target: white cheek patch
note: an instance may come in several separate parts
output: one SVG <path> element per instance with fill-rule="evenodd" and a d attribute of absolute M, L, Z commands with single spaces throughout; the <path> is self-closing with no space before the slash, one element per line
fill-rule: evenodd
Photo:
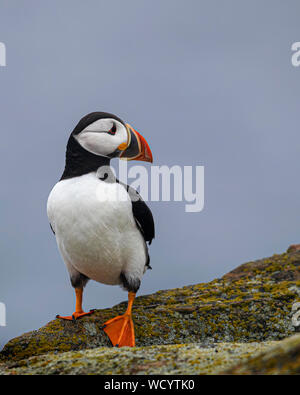
<path fill-rule="evenodd" d="M 97 121 L 90 125 L 76 136 L 74 136 L 81 146 L 88 151 L 97 155 L 107 156 L 115 152 L 121 143 L 127 142 L 127 131 L 123 124 L 115 120 L 109 119 L 103 119 Z M 113 124 L 117 125 L 116 126 L 116 132 L 114 136 L 106 132 L 112 128 Z"/>
<path fill-rule="evenodd" d="M 84 133 L 78 135 L 76 138 L 80 145 L 88 151 L 98 155 L 108 155 L 113 152 L 119 146 L 114 144 L 113 143 L 112 139 L 107 139 L 105 134 L 103 133 L 89 132 L 84 132 Z"/>
<path fill-rule="evenodd" d="M 111 129 L 113 125 L 113 120 L 111 119 L 100 119 L 87 126 L 84 130 L 85 131 L 98 132 L 103 131 L 107 131 Z"/>

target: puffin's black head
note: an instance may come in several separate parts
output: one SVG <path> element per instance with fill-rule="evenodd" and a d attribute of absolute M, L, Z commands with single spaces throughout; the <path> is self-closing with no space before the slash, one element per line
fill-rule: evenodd
<path fill-rule="evenodd" d="M 112 114 L 104 112 L 94 112 L 87 115 L 81 119 L 71 134 L 67 145 L 66 164 L 62 179 L 69 178 L 85 174 L 92 171 L 96 171 L 101 165 L 108 165 L 111 158 L 118 157 L 125 160 L 138 160 L 152 162 L 152 154 L 148 144 L 144 138 L 128 124 L 126 124 L 119 118 Z"/>

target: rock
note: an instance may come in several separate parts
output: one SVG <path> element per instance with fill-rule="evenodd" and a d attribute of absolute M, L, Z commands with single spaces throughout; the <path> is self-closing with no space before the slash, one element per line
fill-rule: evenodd
<path fill-rule="evenodd" d="M 256 355 L 232 368 L 225 371 L 224 373 L 228 374 L 249 375 L 253 375 L 257 374 L 262 375 L 300 375 L 300 335 L 296 335 L 277 343 L 272 347 L 267 348 L 264 352 Z"/>
<path fill-rule="evenodd" d="M 300 374 L 300 334 L 281 341 L 246 343 L 216 343 L 206 347 L 202 344 L 196 344 L 152 346 L 129 348 L 125 347 L 120 349 L 104 347 L 89 350 L 60 353 L 50 353 L 39 356 L 31 357 L 27 360 L 21 360 L 0 365 L 0 375 L 63 375 L 67 374 L 78 375 L 87 374 L 91 375 L 128 374 L 166 374 L 170 375 L 183 374 L 233 374 L 237 375 L 270 374 Z"/>
<path fill-rule="evenodd" d="M 300 251 L 300 244 L 296 244 L 289 246 L 288 250 L 287 248 L 287 253 L 293 252 Z"/>
<path fill-rule="evenodd" d="M 300 300 L 300 250 L 244 264 L 219 279 L 206 283 L 187 286 L 182 288 L 159 291 L 154 294 L 137 297 L 134 307 L 133 318 L 135 323 L 137 350 L 153 350 L 159 354 L 161 345 L 173 345 L 161 349 L 164 353 L 171 349 L 172 356 L 177 346 L 191 347 L 200 352 L 218 343 L 222 344 L 230 342 L 237 343 L 266 342 L 283 339 L 294 334 L 296 329 L 294 325 L 292 306 Z M 86 350 L 89 359 L 93 354 L 98 359 L 98 350 L 126 355 L 134 355 L 136 349 L 126 350 L 111 349 L 109 340 L 101 329 L 102 324 L 107 320 L 125 311 L 126 303 L 124 302 L 110 309 L 98 310 L 91 316 L 85 317 L 75 322 L 63 321 L 59 319 L 53 320 L 39 330 L 27 333 L 8 342 L 0 354 L 0 358 L 4 367 L 8 364 L 15 363 L 19 366 L 23 360 L 43 354 L 49 354 L 40 358 L 50 358 L 50 353 L 63 353 L 62 358 L 83 355 L 81 351 Z M 51 358 L 59 360 L 59 355 L 51 354 Z M 30 364 L 41 359 L 29 359 Z M 76 352 L 73 354 L 65 353 L 70 351 Z M 262 347 L 269 343 L 262 343 Z"/>
<path fill-rule="evenodd" d="M 265 350 L 277 342 L 268 342 L 264 343 L 219 343 L 204 347 L 200 344 L 151 346 L 131 348 L 124 347 L 120 349 L 103 347 L 89 350 L 68 352 L 56 354 L 52 353 L 15 362 L 0 366 L 0 375 L 28 374 L 32 375 L 57 374 L 61 375 L 68 374 L 78 375 L 89 374 L 173 374 L 217 374 L 237 364 L 247 360 L 252 355 Z"/>

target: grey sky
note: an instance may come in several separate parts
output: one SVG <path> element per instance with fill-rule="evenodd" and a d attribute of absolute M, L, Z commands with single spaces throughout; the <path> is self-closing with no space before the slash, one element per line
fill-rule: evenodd
<path fill-rule="evenodd" d="M 62 173 L 67 139 L 76 122 L 88 112 L 102 110 L 115 113 L 147 137 L 157 165 L 205 165 L 205 207 L 203 212 L 194 214 L 184 212 L 184 203 L 149 203 L 156 220 L 156 237 L 150 249 L 153 270 L 145 275 L 140 294 L 210 280 L 227 272 L 245 261 L 282 252 L 290 244 L 300 241 L 299 208 L 300 204 L 299 161 L 300 141 L 299 120 L 300 69 L 291 65 L 291 44 L 300 40 L 299 18 L 300 6 L 298 1 L 267 0 L 263 1 L 141 0 L 91 0 L 87 1 L 71 0 L 44 2 L 36 0 L 2 0 L 0 6 L 0 40 L 7 46 L 7 68 L 0 67 L 1 249 L 0 299 L 7 307 L 7 328 L 0 327 L 0 345 L 12 337 L 40 326 L 52 319 L 57 313 L 68 314 L 73 311 L 74 295 L 47 220 L 46 203 L 49 192 Z M 84 302 L 85 308 L 104 308 L 126 299 L 126 295 L 121 289 L 90 282 L 85 293 Z"/>

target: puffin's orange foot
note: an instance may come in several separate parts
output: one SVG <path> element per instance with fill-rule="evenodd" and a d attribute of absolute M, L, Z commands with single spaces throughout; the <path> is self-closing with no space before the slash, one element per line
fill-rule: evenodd
<path fill-rule="evenodd" d="M 70 316 L 63 316 L 57 315 L 56 318 L 59 318 L 65 320 L 75 321 L 80 318 L 84 316 L 91 315 L 94 311 L 95 310 L 91 310 L 88 312 L 83 312 L 85 311 L 79 312 L 75 312 Z"/>
<path fill-rule="evenodd" d="M 120 347 L 126 346 L 133 347 L 135 346 L 135 342 L 134 325 L 130 314 L 125 314 L 121 316 L 118 316 L 108 321 L 104 324 L 102 328 L 107 335 L 108 335 L 113 346 Z"/>

